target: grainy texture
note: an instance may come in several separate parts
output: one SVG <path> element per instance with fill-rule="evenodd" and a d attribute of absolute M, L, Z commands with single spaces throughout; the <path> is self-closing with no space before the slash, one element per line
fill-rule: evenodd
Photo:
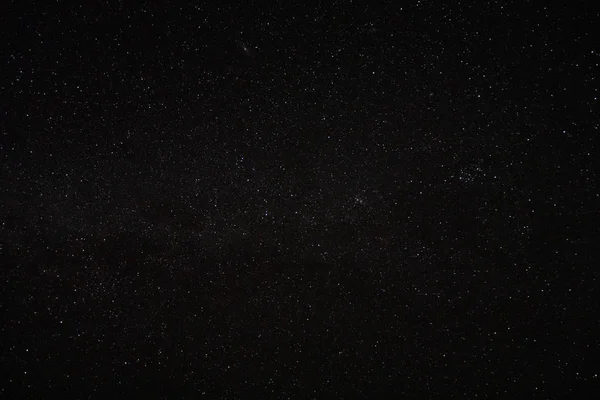
<path fill-rule="evenodd" d="M 600 13 L 582 0 L 560 5 L 518 1 L 409 2 L 372 5 L 347 1 L 324 2 L 310 7 L 289 2 L 209 5 L 161 2 L 151 5 L 96 1 L 90 3 L 5 1 L 0 7 L 0 161 L 0 394 L 2 398 L 104 398 L 108 395 L 172 398 L 453 398 L 571 398 L 598 385 L 598 255 L 600 211 L 597 169 L 599 121 L 598 81 Z"/>

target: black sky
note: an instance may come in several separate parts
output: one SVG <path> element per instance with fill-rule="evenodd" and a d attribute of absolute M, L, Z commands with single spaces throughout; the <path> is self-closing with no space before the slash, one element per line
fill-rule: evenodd
<path fill-rule="evenodd" d="M 71 398 L 104 398 L 110 393 L 120 395 L 223 398 L 510 398 L 515 397 L 567 398 L 598 385 L 598 287 L 599 193 L 597 185 L 598 81 L 600 14 L 584 2 L 545 6 L 532 2 L 410 2 L 369 5 L 359 2 L 323 2 L 318 5 L 252 2 L 234 6 L 168 2 L 150 5 L 96 2 L 79 5 L 62 2 L 8 2 L 0 7 L 0 161 L 0 349 L 2 398 L 36 398 L 58 393 Z"/>

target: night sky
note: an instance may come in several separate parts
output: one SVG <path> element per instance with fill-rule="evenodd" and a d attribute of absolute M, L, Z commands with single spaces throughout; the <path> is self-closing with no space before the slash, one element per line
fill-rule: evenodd
<path fill-rule="evenodd" d="M 582 0 L 559 6 L 525 1 L 401 2 L 377 3 L 334 1 L 308 6 L 289 1 L 224 3 L 155 2 L 151 5 L 121 2 L 4 1 L 0 8 L 0 397 L 5 398 L 105 398 L 110 395 L 170 398 L 266 399 L 409 398 L 587 398 L 599 384 L 599 294 L 600 194 L 598 176 L 600 13 Z"/>

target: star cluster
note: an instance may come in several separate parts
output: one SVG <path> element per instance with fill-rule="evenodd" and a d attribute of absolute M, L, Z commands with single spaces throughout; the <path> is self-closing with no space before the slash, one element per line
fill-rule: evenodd
<path fill-rule="evenodd" d="M 19 398 L 58 391 L 80 397 L 150 393 L 214 398 L 483 397 L 500 398 L 515 394 L 567 396 L 598 383 L 598 366 L 591 361 L 597 347 L 597 274 L 595 267 L 599 203 L 597 184 L 598 80 L 599 47 L 593 43 L 599 12 L 510 2 L 469 2 L 450 6 L 415 0 L 401 5 L 370 6 L 339 1 L 311 7 L 288 4 L 129 6 L 120 3 L 8 5 L 2 10 L 0 180 L 1 377 L 0 394 Z"/>

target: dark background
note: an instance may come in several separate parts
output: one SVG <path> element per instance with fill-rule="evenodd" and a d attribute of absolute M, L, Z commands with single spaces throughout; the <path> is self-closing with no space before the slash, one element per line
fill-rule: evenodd
<path fill-rule="evenodd" d="M 99 398 L 111 394 L 177 398 L 403 398 L 571 398 L 598 385 L 598 291 L 599 193 L 597 183 L 599 12 L 582 1 L 542 6 L 536 2 L 410 2 L 370 5 L 360 2 L 323 2 L 309 7 L 295 2 L 244 2 L 231 7 L 166 1 L 147 4 L 4 1 L 0 7 L 0 345 L 0 392 L 3 398 Z"/>

